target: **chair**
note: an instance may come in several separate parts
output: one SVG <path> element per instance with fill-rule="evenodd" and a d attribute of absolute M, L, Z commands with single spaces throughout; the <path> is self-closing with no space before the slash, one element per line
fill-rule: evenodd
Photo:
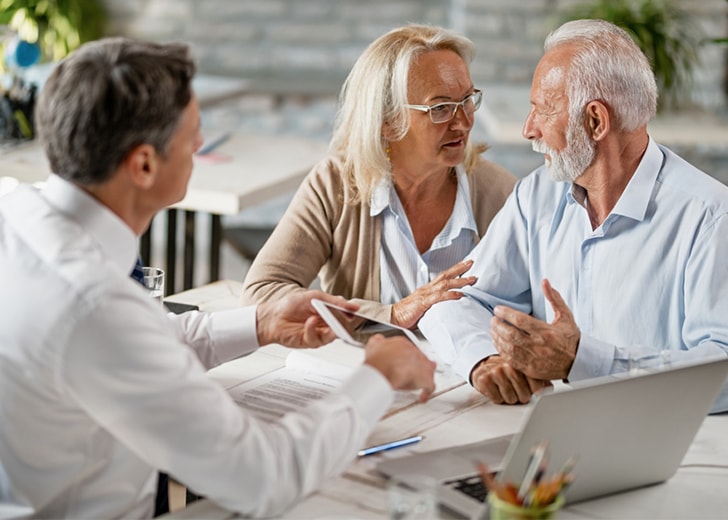
<path fill-rule="evenodd" d="M 250 262 L 252 262 L 273 231 L 275 225 L 268 225 L 263 224 L 259 225 L 250 225 L 227 227 L 223 227 L 223 240 L 228 242 L 242 257 Z"/>

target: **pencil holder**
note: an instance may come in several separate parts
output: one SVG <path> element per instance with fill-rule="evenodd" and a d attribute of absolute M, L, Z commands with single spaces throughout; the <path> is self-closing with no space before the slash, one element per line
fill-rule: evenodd
<path fill-rule="evenodd" d="M 535 507 L 530 507 L 520 506 L 504 500 L 498 497 L 496 493 L 491 492 L 486 496 L 489 504 L 489 518 L 492 520 L 532 520 L 536 519 L 543 520 L 556 518 L 556 513 L 562 508 L 565 499 L 563 495 L 558 495 L 552 503 L 543 506 Z"/>

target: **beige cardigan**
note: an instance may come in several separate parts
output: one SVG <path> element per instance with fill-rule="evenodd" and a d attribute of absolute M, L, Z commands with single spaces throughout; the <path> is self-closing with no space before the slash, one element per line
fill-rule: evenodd
<path fill-rule="evenodd" d="M 245 278 L 241 303 L 247 304 L 277 299 L 289 293 L 307 289 L 319 275 L 322 289 L 326 292 L 352 299 L 360 305 L 360 311 L 377 319 L 390 321 L 392 306 L 380 303 L 380 280 L 379 247 L 381 236 L 381 216 L 371 218 L 369 203 L 344 204 L 344 181 L 340 173 L 341 162 L 339 157 L 330 157 L 316 165 L 304 180 L 271 236 L 253 262 Z M 468 174 L 475 222 L 481 237 L 513 188 L 517 178 L 503 168 L 491 162 L 481 159 L 475 169 Z"/>

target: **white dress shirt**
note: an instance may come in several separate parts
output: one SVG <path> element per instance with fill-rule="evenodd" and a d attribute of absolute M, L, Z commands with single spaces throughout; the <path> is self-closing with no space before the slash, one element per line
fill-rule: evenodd
<path fill-rule="evenodd" d="M 382 182 L 372 193 L 370 214 L 373 218 L 382 213 L 382 229 L 380 253 L 380 298 L 382 303 L 391 304 L 396 303 L 413 293 L 416 289 L 431 282 L 442 272 L 465 258 L 479 240 L 477 226 L 474 218 L 468 180 L 463 165 L 458 165 L 455 170 L 457 177 L 457 190 L 453 210 L 446 224 L 434 239 L 427 252 L 420 254 L 413 235 L 409 221 L 391 181 Z"/>
<path fill-rule="evenodd" d="M 206 369 L 257 349 L 254 306 L 217 313 L 192 312 L 181 316 L 166 315 L 129 275 L 136 260 L 136 236 L 115 214 L 73 185 L 52 175 L 43 192 L 25 185 L 0 199 L 0 444 L 0 518 L 4 509 L 25 516 L 54 517 L 139 518 L 152 516 L 157 470 L 164 471 L 190 488 L 229 509 L 253 515 L 274 514 L 315 489 L 325 479 L 342 471 L 355 455 L 379 417 L 389 408 L 393 393 L 387 381 L 372 368 L 363 365 L 336 394 L 270 425 L 243 412 L 223 389 L 206 375 Z"/>
<path fill-rule="evenodd" d="M 593 230 L 584 205 L 583 189 L 570 183 L 551 181 L 543 166 L 519 182 L 472 255 L 476 263 L 468 274 L 479 277 L 475 285 L 462 290 L 470 297 L 434 305 L 419 322 L 420 330 L 466 380 L 475 364 L 496 352 L 489 335 L 491 314 L 480 302 L 503 304 L 551 323 L 555 314 L 541 291 L 541 280 L 547 277 L 573 313 L 582 336 L 568 379 L 576 380 L 629 370 L 630 362 L 660 364 L 663 349 L 673 362 L 726 356 L 728 352 L 728 188 L 650 139 L 647 149 L 633 177 L 610 214 L 600 226 Z M 724 387 L 713 411 L 728 410 L 728 387 Z"/>

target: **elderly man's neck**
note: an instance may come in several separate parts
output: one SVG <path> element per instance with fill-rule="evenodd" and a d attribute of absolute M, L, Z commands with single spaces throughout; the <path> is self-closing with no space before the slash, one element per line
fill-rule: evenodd
<path fill-rule="evenodd" d="M 636 131 L 615 133 L 598 143 L 594 162 L 574 183 L 583 189 L 582 195 L 584 200 L 580 200 L 589 213 L 592 229 L 595 229 L 603 223 L 618 201 L 635 172 L 646 150 L 649 140 L 646 128 L 642 127 Z"/>

